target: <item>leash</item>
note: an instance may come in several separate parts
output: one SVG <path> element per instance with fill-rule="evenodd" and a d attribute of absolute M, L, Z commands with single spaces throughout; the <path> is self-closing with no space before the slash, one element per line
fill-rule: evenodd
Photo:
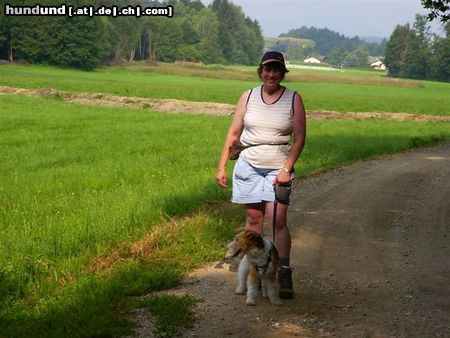
<path fill-rule="evenodd" d="M 278 204 L 277 198 L 275 198 L 274 205 L 273 213 L 272 228 L 272 243 L 275 247 L 275 243 L 276 223 L 277 203 Z"/>

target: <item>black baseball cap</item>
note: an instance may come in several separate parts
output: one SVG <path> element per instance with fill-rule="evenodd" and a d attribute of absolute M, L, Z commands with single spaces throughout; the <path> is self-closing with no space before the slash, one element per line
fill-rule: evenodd
<path fill-rule="evenodd" d="M 273 63 L 273 62 L 281 64 L 283 67 L 285 72 L 289 72 L 288 71 L 285 64 L 285 60 L 283 54 L 277 51 L 269 51 L 265 53 L 261 59 L 260 65 L 265 65 L 269 63 Z"/>

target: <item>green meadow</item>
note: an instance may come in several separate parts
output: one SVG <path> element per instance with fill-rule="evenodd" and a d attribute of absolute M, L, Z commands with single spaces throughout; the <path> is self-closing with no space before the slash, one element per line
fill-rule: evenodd
<path fill-rule="evenodd" d="M 217 102 L 235 104 L 242 92 L 260 84 L 254 67 L 197 66 L 193 65 L 183 66 L 165 64 L 149 65 L 139 63 L 128 66 L 103 68 L 92 72 L 86 72 L 42 66 L 21 66 L 1 65 L 0 70 L 0 85 L 24 88 L 53 88 L 67 91 L 82 92 L 108 93 L 118 95 L 196 101 Z M 345 112 L 370 112 L 377 111 L 402 112 L 415 114 L 450 115 L 450 84 L 425 81 L 402 80 L 389 78 L 377 71 L 346 70 L 342 72 L 338 71 L 327 71 L 292 69 L 286 78 L 286 84 L 301 93 L 309 110 L 327 110 Z"/>
<path fill-rule="evenodd" d="M 116 336 L 132 332 L 132 325 L 122 313 L 134 307 L 148 307 L 155 316 L 158 328 L 173 336 L 192 322 L 191 309 L 196 300 L 188 298 L 159 298 L 142 300 L 135 297 L 150 291 L 166 289 L 177 285 L 188 271 L 223 256 L 226 242 L 244 222 L 242 210 L 229 204 L 230 189 L 218 189 L 214 179 L 218 158 L 231 117 L 173 114 L 165 114 L 143 110 L 95 106 L 65 103 L 59 97 L 32 97 L 17 95 L 0 95 L 0 337 Z M 93 72 L 84 72 L 40 66 L 2 66 L 0 70 L 0 85 L 28 88 L 54 88 L 70 91 L 102 92 L 123 95 L 234 103 L 242 91 L 258 84 L 251 69 L 243 68 L 239 79 L 231 79 L 236 69 L 221 66 L 189 67 L 132 65 L 128 67 L 106 68 Z M 307 145 L 296 168 L 300 177 L 376 156 L 434 144 L 450 139 L 449 123 L 374 121 L 308 121 Z M 450 85 L 442 83 L 401 81 L 399 86 L 393 86 L 390 80 L 375 73 L 342 75 L 291 71 L 288 85 L 302 92 L 307 108 L 343 111 L 397 111 L 449 115 Z M 311 79 L 297 82 L 297 76 Z M 172 316 L 181 320 L 167 321 Z"/>

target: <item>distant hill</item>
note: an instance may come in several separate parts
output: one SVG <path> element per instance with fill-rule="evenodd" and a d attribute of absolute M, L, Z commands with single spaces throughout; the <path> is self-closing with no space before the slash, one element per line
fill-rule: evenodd
<path fill-rule="evenodd" d="M 264 37 L 264 48 L 268 50 L 276 50 L 281 52 L 285 54 L 286 58 L 291 61 L 296 60 L 300 61 L 310 54 L 314 53 L 316 43 L 310 39 L 303 39 L 292 37 Z"/>
<path fill-rule="evenodd" d="M 264 37 L 264 48 L 267 49 L 271 49 L 278 44 L 284 44 L 286 43 L 290 45 L 305 46 L 315 47 L 315 43 L 313 40 L 307 39 L 302 39 L 291 37 Z"/>
<path fill-rule="evenodd" d="M 384 37 L 370 36 L 361 36 L 360 39 L 368 43 L 374 43 L 381 44 L 385 38 Z"/>
<path fill-rule="evenodd" d="M 382 43 L 368 42 L 356 36 L 351 38 L 326 28 L 320 28 L 303 26 L 300 28 L 292 29 L 287 33 L 279 35 L 280 37 L 287 38 L 309 39 L 315 41 L 315 52 L 321 55 L 330 56 L 333 51 L 340 49 L 350 52 L 355 50 L 362 45 L 367 45 L 370 55 L 382 55 L 383 53 L 386 40 L 382 41 Z"/>

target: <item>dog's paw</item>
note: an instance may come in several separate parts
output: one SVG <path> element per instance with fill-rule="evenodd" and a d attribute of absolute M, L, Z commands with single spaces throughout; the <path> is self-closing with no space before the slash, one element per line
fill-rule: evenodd
<path fill-rule="evenodd" d="M 247 298 L 246 303 L 247 305 L 252 306 L 256 305 L 256 300 L 252 298 Z"/>
<path fill-rule="evenodd" d="M 239 287 L 235 290 L 235 294 L 240 295 L 242 295 L 246 293 L 246 289 L 241 287 Z"/>

